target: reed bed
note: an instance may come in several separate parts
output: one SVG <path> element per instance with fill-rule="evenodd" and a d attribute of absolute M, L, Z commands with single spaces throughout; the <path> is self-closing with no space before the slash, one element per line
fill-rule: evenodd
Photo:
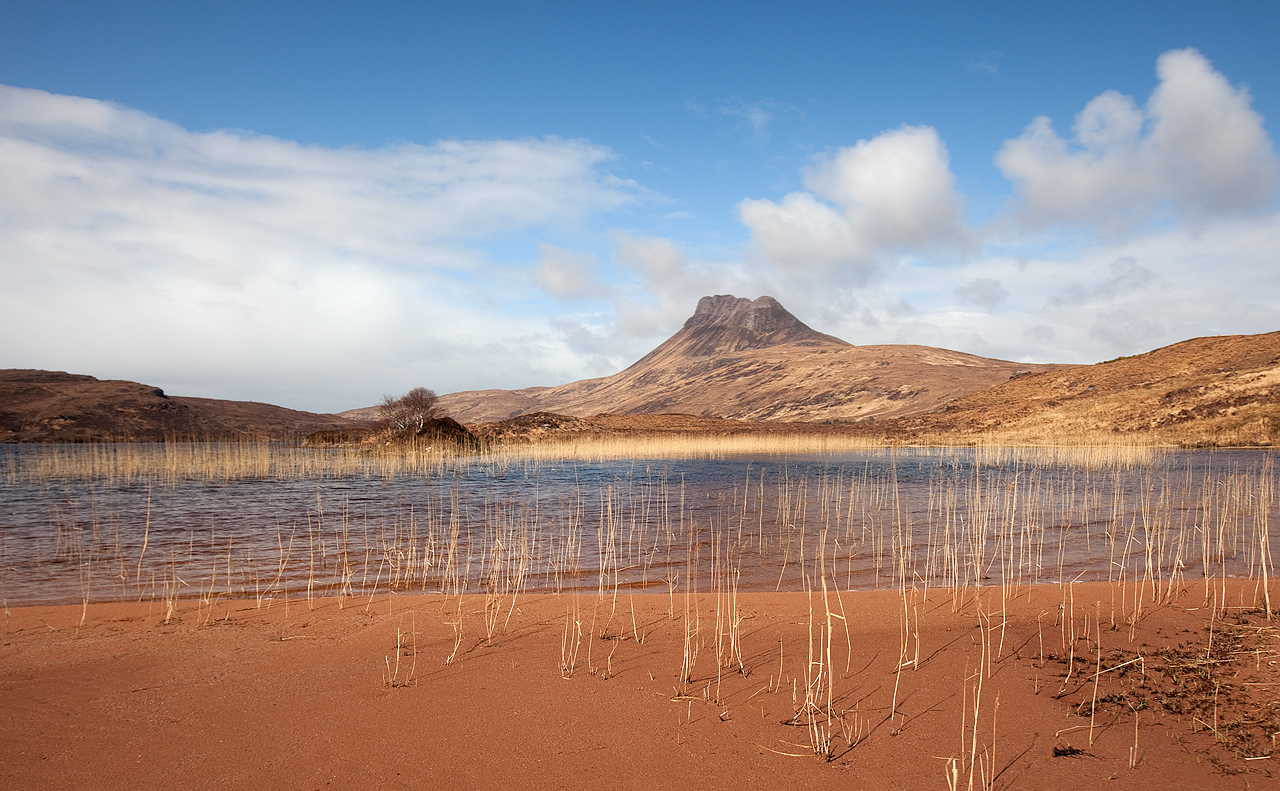
<path fill-rule="evenodd" d="M 1270 515 L 1276 504 L 1273 464 L 1177 466 L 1176 455 L 1153 449 L 876 449 L 836 461 L 776 457 L 729 466 L 735 472 L 712 483 L 692 480 L 662 461 L 570 464 L 506 455 L 452 464 L 426 457 L 420 464 L 350 454 L 347 482 L 365 481 L 362 489 L 314 489 L 311 505 L 268 520 L 211 515 L 176 525 L 174 509 L 210 485 L 248 511 L 238 486 L 250 497 L 271 498 L 273 476 L 307 469 L 288 448 L 228 447 L 216 474 L 192 480 L 167 471 L 159 480 L 175 488 L 144 486 L 145 475 L 125 476 L 117 460 L 167 461 L 169 471 L 184 469 L 202 451 L 162 447 L 133 454 L 90 448 L 57 458 L 103 471 L 93 485 L 33 476 L 50 511 L 28 518 L 23 530 L 7 529 L 2 550 L 10 560 L 0 580 L 15 601 L 26 593 L 52 599 L 321 596 L 357 597 L 399 591 L 489 594 L 506 603 L 523 591 L 683 592 L 697 584 L 704 590 L 813 590 L 826 581 L 840 589 L 945 588 L 958 600 L 984 586 L 1064 585 L 1075 579 L 1141 581 L 1157 599 L 1176 586 L 1200 579 L 1208 595 L 1229 576 L 1258 577 L 1263 596 L 1274 573 Z M 342 467 L 326 461 L 325 477 Z M 9 482 L 10 492 L 34 485 Z M 126 488 L 132 500 L 113 502 Z"/>
<path fill-rule="evenodd" d="M 1000 465 L 1015 462 L 1101 469 L 1119 467 L 1127 469 L 1155 462 L 1175 446 L 1140 440 L 1120 440 L 1110 437 L 1032 444 L 1015 444 L 983 438 L 949 442 L 904 444 L 885 438 L 834 433 L 753 433 L 726 435 L 682 434 L 635 436 L 591 436 L 526 443 L 488 446 L 475 460 L 479 464 L 564 461 L 599 462 L 622 460 L 682 459 L 710 459 L 749 455 L 770 456 L 834 456 L 856 453 L 947 455 L 972 451 L 982 463 Z"/>
<path fill-rule="evenodd" d="M 147 483 L 171 486 L 182 481 L 221 481 L 362 478 L 418 478 L 439 475 L 448 461 L 457 455 L 455 448 L 412 445 L 365 448 L 311 448 L 281 443 L 249 441 L 243 442 L 94 443 L 37 445 L 20 448 L 10 446 L 0 457 L 0 480 L 17 483 L 63 480 L 94 481 L 113 487 Z"/>
<path fill-rule="evenodd" d="M 640 459 L 694 459 L 721 458 L 748 454 L 776 456 L 795 455 L 831 455 L 886 448 L 886 442 L 876 438 L 833 434 L 800 433 L 711 435 L 674 433 L 669 435 L 625 436 L 589 436 L 521 444 L 495 445 L 486 449 L 485 457 L 494 461 L 554 461 L 573 460 L 588 462 Z"/>
<path fill-rule="evenodd" d="M 221 482 L 255 480 L 428 479 L 459 469 L 535 469 L 541 463 L 570 461 L 590 464 L 624 460 L 669 460 L 720 459 L 744 456 L 836 456 L 858 453 L 945 455 L 971 451 L 976 461 L 988 465 L 1039 464 L 1098 469 L 1152 465 L 1168 447 L 1107 441 L 1084 444 L 1018 446 L 978 442 L 970 446 L 899 446 L 873 438 L 833 434 L 782 434 L 727 435 L 683 434 L 640 436 L 595 436 L 521 444 L 495 444 L 474 452 L 447 443 L 321 448 L 260 441 L 230 442 L 100 443 L 10 446 L 0 449 L 0 480 L 13 484 L 69 480 L 88 481 L 110 486 L 151 484 L 171 487 L 183 481 Z"/>
<path fill-rule="evenodd" d="M 0 454 L 0 477 L 14 483 L 67 479 L 101 482 L 110 485 L 125 485 L 141 482 L 168 484 L 191 480 L 216 481 L 363 478 L 428 478 L 443 474 L 446 467 L 498 468 L 569 460 L 587 463 L 637 459 L 707 459 L 749 454 L 778 456 L 799 455 L 831 455 L 886 447 L 882 442 L 868 438 L 812 434 L 751 434 L 716 436 L 700 434 L 675 434 L 633 437 L 595 436 L 521 444 L 494 444 L 478 451 L 461 449 L 454 445 L 417 443 L 376 446 L 317 448 L 267 442 L 116 444 L 82 444 L 40 445 Z"/>
<path fill-rule="evenodd" d="M 1001 466 L 1015 463 L 1025 466 L 1065 467 L 1079 469 L 1132 469 L 1136 467 L 1154 465 L 1170 450 L 1169 446 L 1120 442 L 1112 440 L 1086 444 L 1057 444 L 1022 446 L 981 442 L 974 445 L 976 462 L 990 466 Z"/>

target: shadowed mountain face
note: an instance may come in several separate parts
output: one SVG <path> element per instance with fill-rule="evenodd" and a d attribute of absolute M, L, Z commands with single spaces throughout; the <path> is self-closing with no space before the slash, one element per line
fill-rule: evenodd
<path fill-rule="evenodd" d="M 924 346 L 858 346 L 811 329 L 768 295 L 752 300 L 725 295 L 702 297 L 693 314 L 677 333 L 625 370 L 612 376 L 579 381 L 554 387 L 460 392 L 441 396 L 440 403 L 447 412 L 462 422 L 493 422 L 535 412 L 550 412 L 581 417 L 605 413 L 628 415 L 679 413 L 705 417 L 787 421 L 860 420 L 916 414 L 1009 379 L 1014 373 L 1046 370 L 1054 366 L 1018 364 Z M 357 418 L 362 409 L 343 414 Z"/>
<path fill-rule="evenodd" d="M 170 396 L 154 386 L 120 380 L 99 380 L 91 376 L 39 370 L 0 369 L 0 442 L 163 441 L 167 439 L 270 439 L 291 440 L 316 430 L 348 428 L 359 424 L 337 416 L 308 413 L 262 403 Z"/>

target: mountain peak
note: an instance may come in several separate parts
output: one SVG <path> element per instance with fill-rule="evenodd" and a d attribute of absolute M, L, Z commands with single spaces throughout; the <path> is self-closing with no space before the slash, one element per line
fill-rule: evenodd
<path fill-rule="evenodd" d="M 989 359 L 922 346 L 856 346 L 808 327 L 769 295 L 753 300 L 724 294 L 703 297 L 681 329 L 630 367 L 614 375 L 546 388 L 530 388 L 519 391 L 475 391 L 445 395 L 441 399 L 454 417 L 468 422 L 502 420 L 534 412 L 551 412 L 581 417 L 608 413 L 628 415 L 671 414 L 762 420 L 856 420 L 916 414 L 1007 380 L 1018 370 L 1040 371 L 1052 368 Z"/>
<path fill-rule="evenodd" d="M 847 342 L 813 330 L 793 315 L 771 296 L 762 296 L 755 300 L 727 295 L 701 297 L 694 313 L 679 332 L 662 345 L 673 344 L 686 356 L 701 357 L 759 349 L 797 342 L 848 346 Z"/>
<path fill-rule="evenodd" d="M 762 296 L 755 300 L 727 295 L 703 296 L 699 301 L 694 313 L 683 326 L 687 328 L 713 323 L 731 323 L 745 316 L 747 322 L 754 322 L 762 315 L 767 321 L 770 316 L 780 316 L 791 322 L 799 322 L 771 296 Z"/>
<path fill-rule="evenodd" d="M 633 372 L 657 364 L 669 364 L 675 361 L 724 356 L 794 343 L 815 346 L 846 348 L 852 346 L 845 341 L 813 330 L 790 313 L 772 296 L 762 296 L 755 300 L 727 295 L 701 297 L 694 313 L 677 332 L 628 369 Z"/>

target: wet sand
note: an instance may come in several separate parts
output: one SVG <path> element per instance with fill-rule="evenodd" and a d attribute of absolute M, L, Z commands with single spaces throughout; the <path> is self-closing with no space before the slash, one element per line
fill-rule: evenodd
<path fill-rule="evenodd" d="M 947 788 L 949 767 L 958 788 L 1274 788 L 1280 755 L 1271 757 L 1280 691 L 1280 639 L 1261 609 L 1257 582 L 1232 580 L 1210 644 L 1210 611 L 1203 583 L 1187 583 L 1156 604 L 1147 588 L 1136 625 L 1127 624 L 1135 592 L 1104 584 L 981 590 L 980 600 L 937 589 L 906 598 L 895 592 L 832 593 L 825 608 L 820 594 L 742 594 L 737 598 L 741 668 L 722 616 L 719 642 L 727 667 L 717 667 L 717 597 L 531 595 L 500 602 L 489 639 L 484 596 L 378 596 L 356 600 L 182 601 L 167 624 L 163 602 L 8 608 L 0 664 L 0 787 L 20 789 L 165 789 L 632 788 Z M 687 647 L 698 650 L 689 681 L 680 683 Z M 815 756 L 812 734 L 832 736 L 825 756 Z M 1206 678 L 1217 695 L 1210 715 L 1201 683 Z M 806 667 L 812 687 L 815 706 L 806 707 Z"/>

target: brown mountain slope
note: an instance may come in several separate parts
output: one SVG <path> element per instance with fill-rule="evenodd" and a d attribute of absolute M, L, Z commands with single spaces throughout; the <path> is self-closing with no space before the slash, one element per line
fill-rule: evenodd
<path fill-rule="evenodd" d="M 881 419 L 924 412 L 956 398 L 1008 380 L 1016 372 L 1046 371 L 1056 366 L 1019 364 L 930 347 L 906 345 L 856 346 L 809 328 L 769 296 L 751 300 L 722 295 L 701 298 L 694 314 L 677 333 L 627 369 L 613 376 L 579 381 L 555 387 L 507 391 L 469 391 L 444 395 L 439 402 L 449 414 L 464 422 L 492 422 L 534 412 L 551 412 L 568 415 L 682 413 L 699 416 L 756 420 L 816 421 Z"/>
<path fill-rule="evenodd" d="M 167 438 L 186 439 L 293 439 L 315 430 L 347 428 L 357 424 L 338 416 L 309 413 L 261 403 L 169 396 L 153 386 L 127 381 L 99 380 L 91 376 L 36 370 L 0 369 L 0 442 L 162 441 Z"/>
<path fill-rule="evenodd" d="M 1271 444 L 1280 425 L 1280 333 L 1197 338 L 1128 358 L 1028 375 L 967 396 L 931 414 L 904 418 L 891 427 L 904 435 L 951 434 L 959 437 L 985 435 L 1014 441 L 1051 442 L 1059 438 L 1147 434 L 1151 439 L 1179 444 Z"/>

